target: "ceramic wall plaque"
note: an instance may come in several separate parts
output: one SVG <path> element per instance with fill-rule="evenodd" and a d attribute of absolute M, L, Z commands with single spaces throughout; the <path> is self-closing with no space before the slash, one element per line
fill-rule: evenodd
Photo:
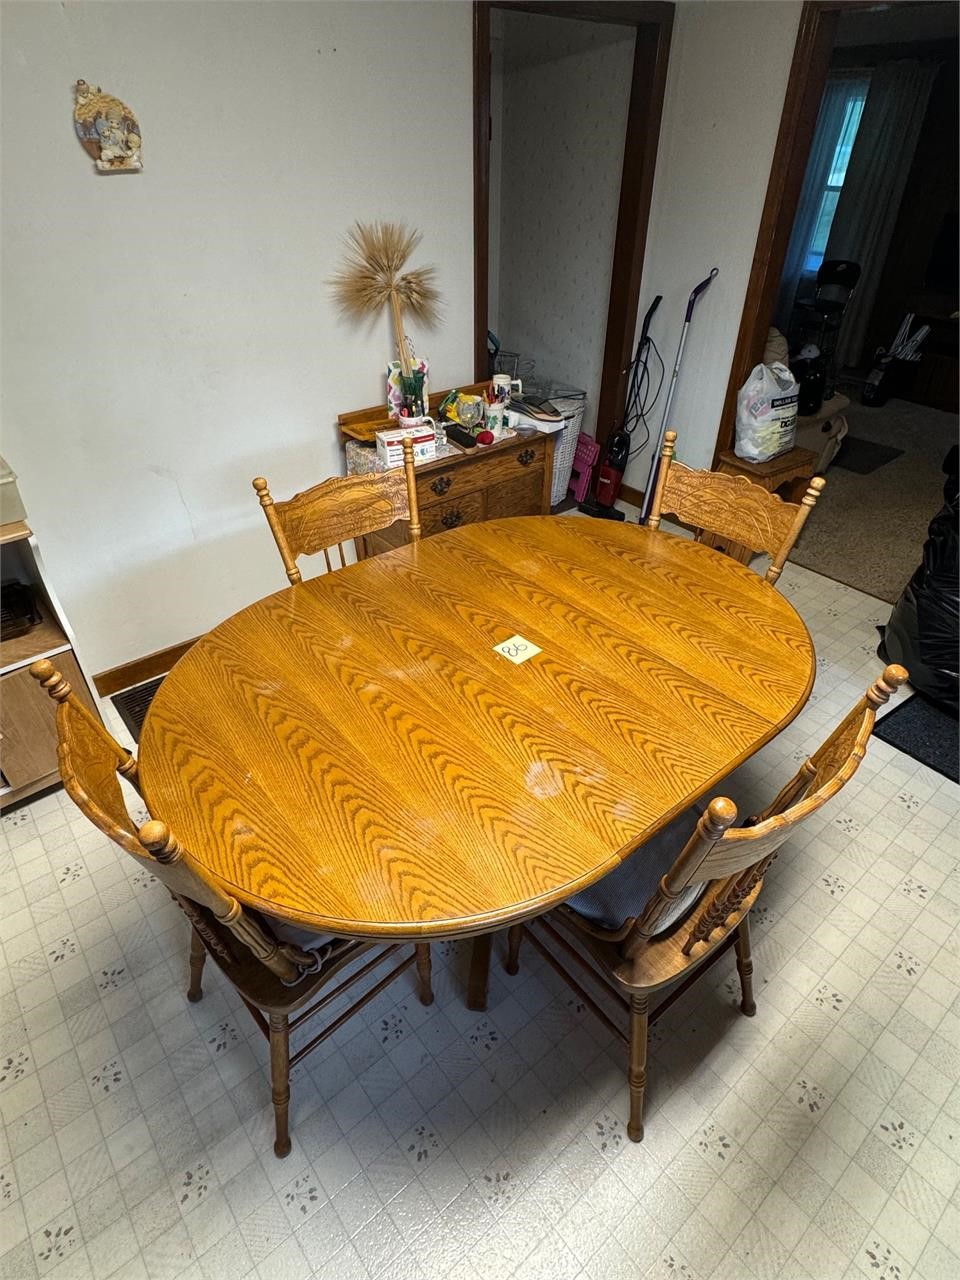
<path fill-rule="evenodd" d="M 134 113 L 118 99 L 81 79 L 76 82 L 74 117 L 76 133 L 83 147 L 94 160 L 96 169 L 102 172 L 129 172 L 142 170 L 140 129 Z"/>

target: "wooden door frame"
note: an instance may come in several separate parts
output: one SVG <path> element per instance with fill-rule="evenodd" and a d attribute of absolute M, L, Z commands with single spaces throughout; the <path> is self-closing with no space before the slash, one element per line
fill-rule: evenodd
<path fill-rule="evenodd" d="M 717 465 L 720 453 L 734 446 L 737 392 L 752 368 L 761 361 L 771 321 L 827 77 L 841 11 L 870 7 L 870 0 L 804 0 L 797 37 L 758 235 L 727 387 L 720 418 L 713 465 Z"/>
<path fill-rule="evenodd" d="M 474 0 L 474 158 L 475 328 L 474 377 L 478 382 L 488 377 L 489 191 L 490 139 L 490 25 L 492 8 L 505 8 L 564 18 L 576 18 L 636 27 L 636 36 L 600 390 L 597 412 L 596 437 L 602 448 L 620 422 L 625 402 L 627 369 L 631 359 L 637 320 L 642 269 L 656 164 L 674 10 L 673 3 L 606 0 Z"/>

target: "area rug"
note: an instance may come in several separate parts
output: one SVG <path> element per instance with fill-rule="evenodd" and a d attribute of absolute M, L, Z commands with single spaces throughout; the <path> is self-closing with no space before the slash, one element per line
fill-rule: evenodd
<path fill-rule="evenodd" d="M 826 475 L 827 485 L 790 558 L 804 567 L 893 604 L 919 564 L 929 522 L 942 504 L 943 478 L 941 466 L 948 449 L 957 439 L 958 415 L 892 399 L 884 407 L 873 408 L 852 404 L 846 414 L 851 435 L 866 441 L 902 451 L 901 455 L 865 475 L 832 464 Z"/>
<path fill-rule="evenodd" d="M 833 465 L 860 475 L 868 475 L 904 454 L 904 450 L 877 443 L 866 438 L 848 435 L 843 440 Z"/>
<path fill-rule="evenodd" d="M 956 718 L 919 694 L 915 694 L 875 723 L 874 736 L 953 781 L 960 782 L 960 727 Z"/>

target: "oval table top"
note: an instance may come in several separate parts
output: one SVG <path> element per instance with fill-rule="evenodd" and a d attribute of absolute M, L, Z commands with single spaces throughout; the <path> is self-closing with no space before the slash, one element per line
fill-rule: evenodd
<path fill-rule="evenodd" d="M 775 735 L 800 711 L 814 682 L 814 650 L 806 628 L 789 602 L 756 573 L 699 543 L 641 526 L 580 518 L 524 517 L 469 525 L 279 591 L 228 619 L 197 642 L 166 677 L 148 712 L 140 740 L 139 778 L 148 807 L 227 890 L 249 905 L 317 929 L 348 935 L 407 938 L 473 935 L 543 911 L 599 878 Z M 541 652 L 517 666 L 492 648 L 518 634 Z"/>

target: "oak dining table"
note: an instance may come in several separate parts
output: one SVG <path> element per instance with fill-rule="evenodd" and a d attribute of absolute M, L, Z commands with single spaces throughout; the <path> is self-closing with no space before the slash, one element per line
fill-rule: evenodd
<path fill-rule="evenodd" d="M 237 613 L 196 642 L 162 682 L 146 717 L 139 744 L 139 777 L 149 813 L 165 822 L 203 868 L 244 904 L 317 931 L 398 941 L 480 937 L 549 909 L 600 878 L 702 796 L 783 729 L 800 712 L 812 687 L 816 661 L 808 631 L 789 601 L 756 573 L 705 545 L 660 530 L 583 518 L 523 517 L 467 525 L 278 591 Z M 490 943 L 476 944 L 469 1003 L 483 1008 Z"/>

